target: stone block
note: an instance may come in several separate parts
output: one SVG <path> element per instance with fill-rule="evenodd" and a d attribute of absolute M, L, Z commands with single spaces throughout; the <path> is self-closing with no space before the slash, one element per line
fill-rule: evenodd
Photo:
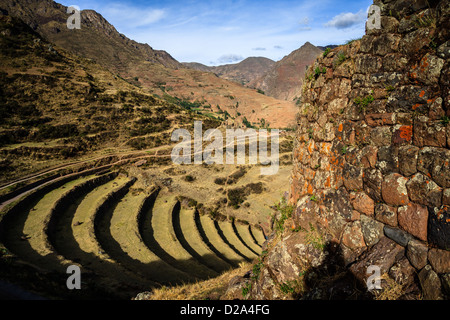
<path fill-rule="evenodd" d="M 386 125 L 390 125 L 394 124 L 395 115 L 393 113 L 389 113 L 387 114 L 369 114 L 365 116 L 366 123 L 370 126 L 373 127 Z"/>
<path fill-rule="evenodd" d="M 355 249 L 362 248 L 366 246 L 365 243 L 364 238 L 361 227 L 361 222 L 359 221 L 355 221 L 347 224 L 344 229 L 342 236 L 342 243 L 349 248 L 353 250 Z"/>
<path fill-rule="evenodd" d="M 436 208 L 428 207 L 429 214 L 428 225 L 428 242 L 437 246 L 442 249 L 450 250 L 450 206 L 443 206 L 440 208 Z"/>
<path fill-rule="evenodd" d="M 404 247 L 406 247 L 409 241 L 414 239 L 414 237 L 410 234 L 403 230 L 396 228 L 395 228 L 388 226 L 384 226 L 384 234 L 389 238 Z"/>
<path fill-rule="evenodd" d="M 411 266 L 407 258 L 402 258 L 391 267 L 389 271 L 389 276 L 393 279 L 399 284 L 405 286 L 406 286 L 413 283 L 416 272 L 415 268 Z"/>
<path fill-rule="evenodd" d="M 438 121 L 432 121 L 427 117 L 422 116 L 418 118 L 414 121 L 414 138 L 413 140 L 415 145 L 421 147 L 427 146 L 434 147 L 446 147 L 446 136 L 445 127 Z"/>
<path fill-rule="evenodd" d="M 447 300 L 449 296 L 450 298 L 450 273 L 449 273 L 441 276 L 441 278 L 443 293 L 445 293 L 447 296 Z"/>
<path fill-rule="evenodd" d="M 440 97 L 437 98 L 432 100 L 431 104 L 430 104 L 428 116 L 431 121 L 441 121 L 441 120 L 446 114 L 443 108 L 443 99 Z"/>
<path fill-rule="evenodd" d="M 419 280 L 422 288 L 423 296 L 423 300 L 442 300 L 441 282 L 437 274 L 430 265 L 426 265 L 419 273 Z"/>
<path fill-rule="evenodd" d="M 374 146 L 365 146 L 361 151 L 361 160 L 360 160 L 364 168 L 374 168 L 377 162 L 378 148 Z"/>
<path fill-rule="evenodd" d="M 331 232 L 335 237 L 339 238 L 342 232 L 345 225 L 352 219 L 353 215 L 353 209 L 350 202 L 348 193 L 345 188 L 341 188 L 337 190 L 329 189 L 324 192 L 323 199 L 323 205 L 327 208 L 328 216 L 326 217 L 328 221 L 328 227 Z"/>
<path fill-rule="evenodd" d="M 382 196 L 384 201 L 388 204 L 394 206 L 400 206 L 405 205 L 409 203 L 409 199 L 407 190 L 406 185 L 408 179 L 404 177 L 399 174 L 394 173 L 385 177 L 382 184 Z"/>
<path fill-rule="evenodd" d="M 443 191 L 443 193 L 442 204 L 445 205 L 450 206 L 450 188 L 448 188 Z"/>
<path fill-rule="evenodd" d="M 427 28 L 421 28 L 411 32 L 407 34 L 400 40 L 399 47 L 399 51 L 403 54 L 410 56 L 416 54 L 424 47 L 428 45 L 431 41 L 430 37 L 433 33 Z"/>
<path fill-rule="evenodd" d="M 357 190 L 361 190 L 363 187 L 363 169 L 346 163 L 344 166 L 343 173 L 343 177 L 344 185 L 347 189 L 348 191 Z"/>
<path fill-rule="evenodd" d="M 426 111 L 428 110 L 423 110 L 417 109 L 417 106 L 422 105 L 426 105 L 429 97 L 428 87 L 416 85 L 406 85 L 396 88 L 389 96 L 387 102 L 386 108 L 387 112 L 398 113 L 411 113 L 411 108 L 415 106 L 416 112 Z"/>
<path fill-rule="evenodd" d="M 373 128 L 370 132 L 370 140 L 372 144 L 378 147 L 385 146 L 387 146 L 391 144 L 392 136 L 391 128 L 386 126 L 382 127 L 377 127 Z"/>
<path fill-rule="evenodd" d="M 352 193 L 350 196 L 351 202 L 353 206 L 353 208 L 359 212 L 368 216 L 372 216 L 374 215 L 375 203 L 366 193 L 362 192 L 357 192 L 359 193 Z"/>
<path fill-rule="evenodd" d="M 364 169 L 363 179 L 364 191 L 373 199 L 378 202 L 383 200 L 382 199 L 382 190 L 383 176 L 380 170 L 374 169 Z"/>
<path fill-rule="evenodd" d="M 425 147 L 419 152 L 417 169 L 425 175 L 429 177 L 441 187 L 446 188 L 450 188 L 450 150 L 446 149 L 431 147 Z"/>
<path fill-rule="evenodd" d="M 398 172 L 399 164 L 398 149 L 399 148 L 393 145 L 385 146 L 379 148 L 378 153 L 378 161 L 376 166 L 384 175 L 393 173 L 394 172 Z"/>
<path fill-rule="evenodd" d="M 420 240 L 427 241 L 428 214 L 428 210 L 427 207 L 418 204 L 412 203 L 407 204 L 409 205 L 403 206 L 398 208 L 398 220 L 399 226 L 409 233 L 420 239 Z"/>
<path fill-rule="evenodd" d="M 371 248 L 363 253 L 361 257 L 358 260 L 358 261 L 351 265 L 349 269 L 357 279 L 365 284 L 368 277 L 367 272 L 368 267 L 374 265 L 380 267 L 381 274 L 387 273 L 392 266 L 403 257 L 404 253 L 404 248 L 386 237 L 382 237 L 380 241 Z"/>
<path fill-rule="evenodd" d="M 389 72 L 398 72 L 398 70 L 403 70 L 407 65 L 409 61 L 409 59 L 404 55 L 398 52 L 394 53 L 388 54 L 383 57 L 383 67 L 384 71 Z"/>
<path fill-rule="evenodd" d="M 375 219 L 381 222 L 390 226 L 395 227 L 398 225 L 397 216 L 397 208 L 388 205 L 383 203 L 378 203 L 375 207 Z"/>
<path fill-rule="evenodd" d="M 361 227 L 364 238 L 366 245 L 370 247 L 374 245 L 384 236 L 383 231 L 384 225 L 381 223 L 371 218 L 364 215 L 361 215 Z"/>
<path fill-rule="evenodd" d="M 421 270 L 427 263 L 427 259 L 428 249 L 427 245 L 417 240 L 410 240 L 408 243 L 406 251 L 406 255 L 412 266 L 414 266 L 416 269 Z"/>
<path fill-rule="evenodd" d="M 346 98 L 336 98 L 328 103 L 327 113 L 331 113 L 330 114 L 335 116 L 340 114 L 341 110 L 345 109 L 347 107 L 348 103 L 348 99 Z"/>
<path fill-rule="evenodd" d="M 408 192 L 409 197 L 411 201 L 427 206 L 438 207 L 441 205 L 442 193 L 442 189 L 433 181 L 429 178 L 420 173 L 417 173 L 408 181 L 406 185 Z"/>
<path fill-rule="evenodd" d="M 399 163 L 399 170 L 401 174 L 407 177 L 411 176 L 417 172 L 417 168 L 418 154 L 420 149 L 416 146 L 406 145 L 407 146 L 403 146 L 399 147 L 398 151 Z"/>
<path fill-rule="evenodd" d="M 356 56 L 355 61 L 356 73 L 361 74 L 366 74 L 375 73 L 380 71 L 382 67 L 382 60 L 380 57 L 368 55 L 362 55 L 360 54 Z"/>
<path fill-rule="evenodd" d="M 405 17 L 400 20 L 398 30 L 401 33 L 409 33 L 418 29 L 417 23 L 415 19 L 413 17 L 409 16 L 407 17 Z"/>
<path fill-rule="evenodd" d="M 428 259 L 434 270 L 439 274 L 450 273 L 450 251 L 437 249 L 436 248 L 432 248 L 428 253 Z"/>
<path fill-rule="evenodd" d="M 372 50 L 373 54 L 383 56 L 389 53 L 392 53 L 397 52 L 398 48 L 399 48 L 399 44 L 401 37 L 400 35 L 388 33 L 384 33 L 379 36 L 374 38 L 372 42 Z"/>
<path fill-rule="evenodd" d="M 428 53 L 422 59 L 419 63 L 417 67 L 417 80 L 421 81 L 428 85 L 433 85 L 438 84 L 443 66 L 445 61 L 442 59 Z"/>
<path fill-rule="evenodd" d="M 396 145 L 402 145 L 411 143 L 413 134 L 413 127 L 408 125 L 399 125 L 394 127 L 394 129 L 392 137 L 392 143 Z"/>

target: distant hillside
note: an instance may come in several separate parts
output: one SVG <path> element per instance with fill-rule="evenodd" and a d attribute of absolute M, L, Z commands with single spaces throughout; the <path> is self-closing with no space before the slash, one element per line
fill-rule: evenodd
<path fill-rule="evenodd" d="M 291 101 L 295 98 L 301 96 L 301 89 L 307 67 L 312 64 L 315 60 L 323 51 L 307 41 L 302 47 L 288 55 L 278 62 L 263 76 L 248 84 L 248 86 L 262 90 L 267 95 L 280 99 Z"/>
<path fill-rule="evenodd" d="M 81 30 L 71 30 L 67 28 L 67 20 L 69 16 L 66 7 L 51 0 L 0 0 L 0 8 L 6 10 L 10 15 L 20 18 L 36 31 L 49 41 L 61 46 L 67 50 L 82 56 L 96 61 L 114 72 L 123 73 L 131 66 L 142 61 L 146 61 L 172 68 L 180 68 L 180 64 L 166 52 L 155 50 L 148 45 L 135 42 L 119 32 L 97 12 L 90 10 L 81 10 Z"/>
<path fill-rule="evenodd" d="M 327 45 L 325 46 L 317 46 L 317 48 L 318 48 L 323 51 L 325 51 L 328 47 L 331 50 L 335 48 L 339 47 L 339 45 Z"/>
<path fill-rule="evenodd" d="M 261 77 L 275 65 L 275 61 L 264 57 L 250 57 L 237 64 L 231 64 L 219 66 L 210 67 L 199 63 L 182 63 L 186 67 L 202 71 L 211 72 L 224 79 L 237 82 L 245 85 Z"/>
<path fill-rule="evenodd" d="M 187 68 L 191 69 L 196 70 L 207 72 L 213 72 L 213 71 L 215 67 L 205 65 L 201 63 L 193 62 L 182 62 L 182 65 Z"/>
<path fill-rule="evenodd" d="M 137 150 L 170 144 L 170 135 L 174 128 L 190 128 L 194 120 L 202 120 L 206 126 L 218 127 L 220 123 L 158 98 L 112 74 L 100 65 L 88 59 L 81 58 L 49 43 L 42 38 L 20 19 L 0 14 L 0 182 L 64 160 L 76 158 L 105 149 L 118 151 Z"/>
<path fill-rule="evenodd" d="M 178 104 L 215 119 L 226 120 L 236 126 L 243 126 L 247 123 L 257 126 L 261 123 L 270 123 L 273 128 L 286 128 L 294 125 L 296 108 L 294 104 L 272 98 L 261 94 L 254 90 L 244 87 L 240 84 L 220 78 L 209 72 L 188 69 L 170 56 L 167 52 L 154 50 L 148 44 L 140 44 L 117 32 L 117 30 L 99 14 L 91 10 L 82 10 L 81 15 L 81 30 L 68 30 L 66 23 L 69 17 L 66 7 L 49 0 L 0 0 L 0 10 L 21 19 L 46 40 L 70 52 L 85 58 L 91 59 L 117 76 L 136 86 L 169 102 Z"/>

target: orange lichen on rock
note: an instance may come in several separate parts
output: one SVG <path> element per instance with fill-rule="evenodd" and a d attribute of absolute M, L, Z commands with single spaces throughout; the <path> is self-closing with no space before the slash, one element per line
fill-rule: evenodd
<path fill-rule="evenodd" d="M 411 141 L 412 137 L 413 130 L 412 126 L 403 126 L 399 128 L 400 134 L 400 136 L 401 138 L 406 140 L 407 141 Z"/>

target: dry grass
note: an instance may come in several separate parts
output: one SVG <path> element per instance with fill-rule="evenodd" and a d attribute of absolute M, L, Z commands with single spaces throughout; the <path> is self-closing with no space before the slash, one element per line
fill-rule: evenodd
<path fill-rule="evenodd" d="M 241 263 L 239 268 L 227 271 L 215 278 L 190 284 L 187 284 L 174 287 L 168 287 L 164 286 L 153 290 L 150 300 L 218 300 L 221 296 L 225 294 L 228 285 L 231 279 L 237 276 L 241 276 L 252 268 L 249 263 Z"/>
<path fill-rule="evenodd" d="M 404 293 L 404 289 L 402 285 L 398 283 L 393 279 L 388 276 L 387 274 L 382 274 L 381 279 L 386 281 L 387 286 L 380 291 L 374 291 L 374 299 L 377 300 L 398 300 Z"/>

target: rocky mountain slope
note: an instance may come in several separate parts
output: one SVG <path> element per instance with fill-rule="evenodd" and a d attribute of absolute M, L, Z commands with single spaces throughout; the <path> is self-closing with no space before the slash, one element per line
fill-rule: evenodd
<path fill-rule="evenodd" d="M 99 14 L 90 10 L 82 10 L 81 15 L 81 29 L 69 30 L 66 25 L 69 16 L 66 12 L 66 7 L 49 0 L 42 1 L 34 0 L 0 0 L 0 9 L 12 16 L 20 18 L 44 38 L 66 50 L 82 57 L 91 59 L 118 76 L 122 77 L 132 84 L 139 86 L 151 93 L 169 101 L 192 106 L 199 112 L 216 118 L 227 119 L 237 126 L 245 126 L 244 123 L 252 123 L 258 126 L 263 118 L 274 127 L 283 128 L 294 126 L 294 104 L 264 96 L 253 90 L 246 88 L 239 84 L 218 78 L 214 74 L 183 68 L 181 64 L 164 51 L 153 50 L 150 46 L 138 43 L 121 34 Z M 280 117 L 280 110 L 287 111 L 290 116 Z"/>
<path fill-rule="evenodd" d="M 194 69 L 202 71 L 211 72 L 224 79 L 237 82 L 245 85 L 263 76 L 267 72 L 275 65 L 275 61 L 267 58 L 261 57 L 250 57 L 236 64 L 232 64 L 217 66 L 210 67 L 199 63 L 183 63 L 184 66 Z"/>
<path fill-rule="evenodd" d="M 268 95 L 280 99 L 290 101 L 301 96 L 301 90 L 307 67 L 311 65 L 315 60 L 323 51 L 308 42 L 300 48 L 296 50 L 278 62 L 263 76 L 249 83 L 248 86 L 262 90 Z"/>
<path fill-rule="evenodd" d="M 205 127 L 212 123 L 214 127 L 220 126 L 220 122 L 197 114 L 180 106 L 155 97 L 118 77 L 93 61 L 72 54 L 46 41 L 21 20 L 10 16 L 0 15 L 0 181 L 5 181 L 48 166 L 77 157 L 107 149 L 111 151 L 135 150 L 169 144 L 171 131 L 176 127 L 190 127 L 195 119 L 203 119 Z"/>
<path fill-rule="evenodd" d="M 143 61 L 147 61 L 172 68 L 177 68 L 182 66 L 166 52 L 155 50 L 148 45 L 135 42 L 119 32 L 98 13 L 92 10 L 82 10 L 81 15 L 81 30 L 71 30 L 67 28 L 67 22 L 69 15 L 66 7 L 51 0 L 23 0 L 19 1 L 1 0 L 0 7 L 10 15 L 20 18 L 47 40 L 58 45 L 67 50 L 81 56 L 92 59 L 114 72 L 123 74 L 132 65 Z"/>

